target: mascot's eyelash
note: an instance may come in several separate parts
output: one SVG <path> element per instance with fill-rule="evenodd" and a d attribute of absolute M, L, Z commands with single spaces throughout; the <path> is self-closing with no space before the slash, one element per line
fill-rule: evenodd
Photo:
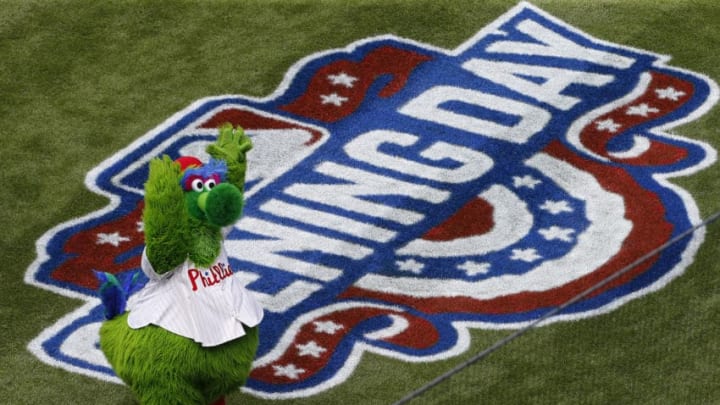
<path fill-rule="evenodd" d="M 186 169 L 180 181 L 180 185 L 185 185 L 188 178 L 193 177 L 199 177 L 205 179 L 210 178 L 214 175 L 219 175 L 219 182 L 224 182 L 226 179 L 228 170 L 226 162 L 222 160 L 211 159 L 208 163 L 200 167 L 193 167 Z"/>

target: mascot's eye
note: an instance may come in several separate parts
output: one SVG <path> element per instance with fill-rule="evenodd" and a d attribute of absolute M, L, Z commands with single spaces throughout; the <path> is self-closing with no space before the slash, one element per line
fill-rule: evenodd
<path fill-rule="evenodd" d="M 212 178 L 206 180 L 204 184 L 206 190 L 210 190 L 216 186 L 216 180 Z"/>
<path fill-rule="evenodd" d="M 198 178 L 197 178 L 193 180 L 192 179 L 191 186 L 192 190 L 198 192 L 202 192 L 204 188 L 204 184 L 202 179 Z"/>

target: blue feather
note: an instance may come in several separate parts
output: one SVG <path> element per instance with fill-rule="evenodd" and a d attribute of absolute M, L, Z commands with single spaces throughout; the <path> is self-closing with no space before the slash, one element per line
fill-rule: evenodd
<path fill-rule="evenodd" d="M 123 275 L 122 280 L 110 273 L 97 271 L 93 270 L 94 273 L 100 282 L 100 286 L 98 290 L 101 300 L 104 306 L 104 310 L 105 318 L 109 320 L 125 312 L 127 300 L 133 287 L 137 281 L 139 272 L 135 271 L 130 274 Z"/>

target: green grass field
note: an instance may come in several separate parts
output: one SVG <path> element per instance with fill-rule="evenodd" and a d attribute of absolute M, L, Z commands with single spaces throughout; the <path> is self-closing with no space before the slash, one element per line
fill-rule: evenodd
<path fill-rule="evenodd" d="M 23 283 L 24 272 L 36 257 L 35 241 L 51 227 L 105 206 L 107 200 L 86 190 L 83 179 L 90 169 L 195 100 L 207 96 L 235 94 L 259 97 L 272 93 L 292 64 L 310 53 L 343 46 L 366 37 L 389 33 L 451 50 L 516 4 L 510 1 L 123 1 L 0 1 L 0 160 L 3 164 L 0 231 L 0 404 L 130 404 L 135 402 L 128 388 L 75 374 L 44 364 L 27 351 L 26 345 L 46 327 L 82 303 Z M 479 403 L 588 404 L 720 404 L 720 222 L 711 226 L 692 267 L 662 290 L 631 302 L 608 314 L 575 322 L 561 322 L 536 329 L 422 396 L 413 403 L 432 404 Z M 533 3 L 556 17 L 592 35 L 605 40 L 672 56 L 670 64 L 720 80 L 720 7 L 715 0 L 547 1 Z M 461 356 L 433 363 L 411 364 L 367 354 L 348 381 L 315 397 L 281 402 L 290 404 L 391 403 L 510 333 L 506 331 L 473 330 L 471 349 Z M 720 166 L 716 164 L 698 174 L 674 180 L 693 195 L 704 218 L 720 209 Z M 716 109 L 673 132 L 720 147 L 720 111 Z M 227 398 L 229 404 L 264 404 L 270 402 L 239 392 Z"/>

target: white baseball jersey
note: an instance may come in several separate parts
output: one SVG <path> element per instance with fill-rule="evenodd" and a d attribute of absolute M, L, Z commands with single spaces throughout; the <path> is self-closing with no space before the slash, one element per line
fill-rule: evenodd
<path fill-rule="evenodd" d="M 215 346 L 245 335 L 244 325 L 250 327 L 256 326 L 263 319 L 263 310 L 254 298 L 233 275 L 226 252 L 223 245 L 216 261 L 207 268 L 198 268 L 188 260 L 170 272 L 160 275 L 155 272 L 143 250 L 141 268 L 149 279 L 148 283 L 128 301 L 128 323 L 131 328 L 135 329 L 154 324 L 176 334 L 192 339 L 206 347 Z"/>

